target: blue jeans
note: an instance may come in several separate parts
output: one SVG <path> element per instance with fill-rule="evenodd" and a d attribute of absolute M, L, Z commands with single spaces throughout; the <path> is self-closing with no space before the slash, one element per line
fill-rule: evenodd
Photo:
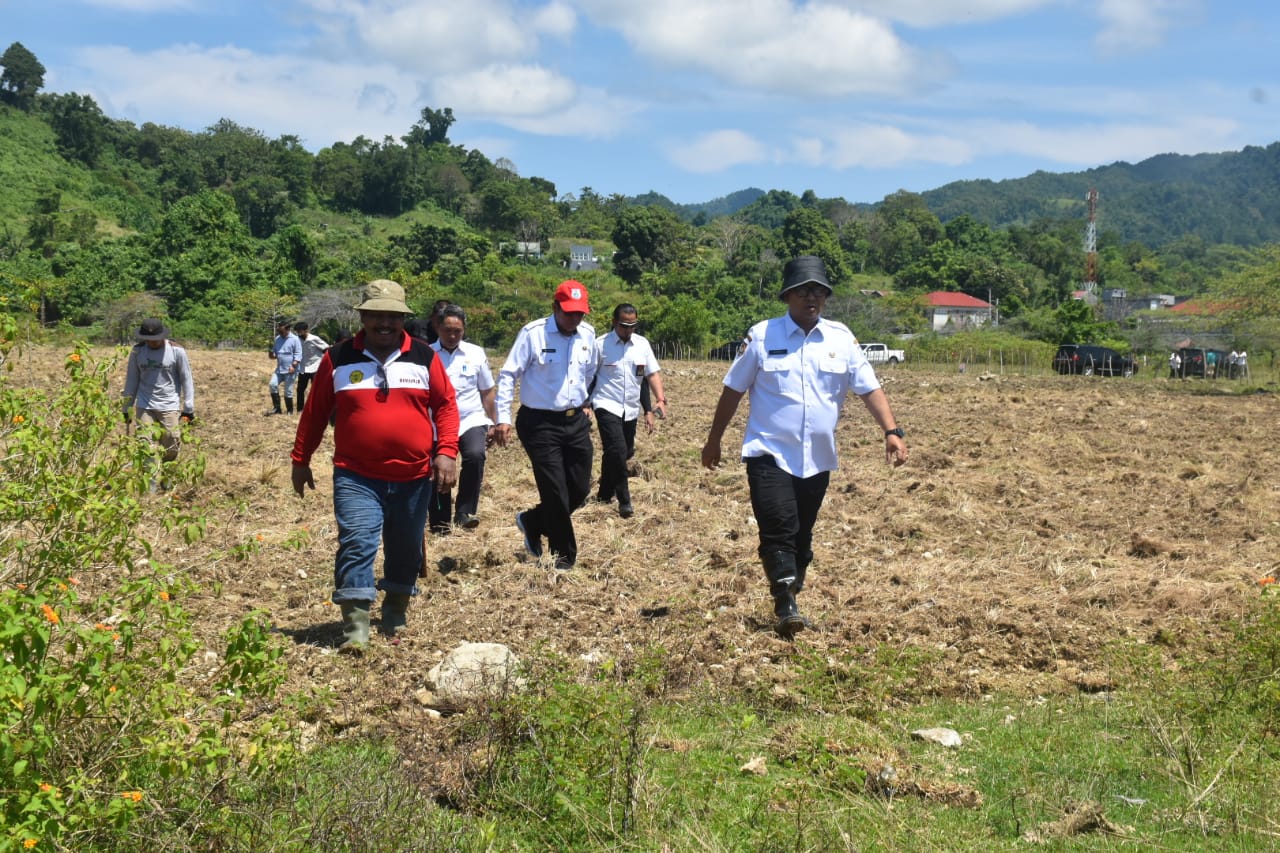
<path fill-rule="evenodd" d="M 335 565 L 333 603 L 375 601 L 379 590 L 416 595 L 416 583 L 423 558 L 423 535 L 433 489 L 431 477 L 405 482 L 395 482 L 371 479 L 341 468 L 334 468 L 334 505 L 339 541 Z M 381 539 L 384 555 L 383 579 L 375 585 L 374 564 Z"/>
<path fill-rule="evenodd" d="M 297 372 L 291 373 L 278 371 L 273 373 L 269 383 L 269 390 L 272 395 L 280 393 L 280 386 L 283 386 L 283 396 L 287 399 L 293 400 L 294 389 L 298 376 Z"/>

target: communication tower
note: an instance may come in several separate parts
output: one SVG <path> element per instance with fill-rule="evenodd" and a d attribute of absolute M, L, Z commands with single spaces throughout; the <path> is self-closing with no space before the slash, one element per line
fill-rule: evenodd
<path fill-rule="evenodd" d="M 1096 220 L 1098 193 L 1096 189 L 1090 188 L 1086 195 L 1088 210 L 1088 216 L 1084 244 L 1084 249 L 1086 256 L 1085 278 L 1083 284 L 1083 289 L 1087 294 L 1092 294 L 1097 286 L 1097 252 L 1096 239 L 1097 233 Z"/>

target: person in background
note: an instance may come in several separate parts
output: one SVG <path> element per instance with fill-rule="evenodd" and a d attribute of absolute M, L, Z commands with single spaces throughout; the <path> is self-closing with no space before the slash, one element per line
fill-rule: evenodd
<path fill-rule="evenodd" d="M 282 320 L 277 323 L 277 332 L 269 354 L 276 364 L 269 383 L 269 392 L 274 406 L 264 414 L 268 416 L 282 414 L 281 405 L 281 391 L 283 387 L 283 394 L 288 413 L 294 413 L 294 400 L 293 393 L 303 355 L 300 339 L 291 331 L 287 321 Z"/>
<path fill-rule="evenodd" d="M 304 405 L 308 386 L 314 377 L 324 353 L 330 346 L 324 339 L 310 332 L 307 322 L 296 322 L 293 328 L 295 333 L 299 337 L 302 347 L 302 362 L 297 384 L 297 408 L 300 415 Z"/>
<path fill-rule="evenodd" d="M 634 513 L 628 482 L 628 461 L 634 454 L 636 428 L 642 411 L 641 393 L 645 385 L 649 385 L 657 416 L 665 418 L 666 404 L 659 364 L 647 340 L 635 332 L 639 317 L 634 305 L 623 303 L 614 308 L 612 331 L 597 338 L 599 361 L 591 403 L 602 443 L 602 458 L 597 500 L 607 504 L 617 497 L 619 516 L 629 519 Z M 654 432 L 654 410 L 644 410 L 647 431 Z"/>
<path fill-rule="evenodd" d="M 753 325 L 737 358 L 729 368 L 701 456 L 704 467 L 715 469 L 721 462 L 721 439 L 743 396 L 750 394 L 749 414 L 740 455 L 745 463 L 753 511 L 758 524 L 760 558 L 769 582 L 778 633 L 789 638 L 809 624 L 800 613 L 795 597 L 803 588 L 812 553 L 813 528 L 833 471 L 838 467 L 835 432 L 842 406 L 850 390 L 859 397 L 884 433 L 886 460 L 896 467 L 908 461 L 907 445 L 874 371 L 853 334 L 843 324 L 825 319 L 820 315 L 832 290 L 821 258 L 803 254 L 786 264 L 780 298 L 788 304 L 786 314 Z"/>
<path fill-rule="evenodd" d="M 451 304 L 449 300 L 445 299 L 439 299 L 434 302 L 431 310 L 425 321 L 424 335 L 428 343 L 434 343 L 438 340 L 439 334 L 439 327 L 440 313 L 442 309 Z"/>
<path fill-rule="evenodd" d="M 135 418 L 140 429 L 158 423 L 162 430 L 158 440 L 163 449 L 160 455 L 162 463 L 174 461 L 178 456 L 180 448 L 180 424 L 194 422 L 194 384 L 188 357 L 184 348 L 169 341 L 169 330 L 160 319 L 148 318 L 142 321 L 136 336 L 137 342 L 129 353 L 123 392 L 123 416 L 127 425 Z M 158 485 L 165 486 L 161 477 Z"/>
<path fill-rule="evenodd" d="M 459 419 L 459 449 L 461 466 L 455 498 L 449 490 L 438 490 L 431 504 L 429 522 L 432 533 L 448 533 L 451 524 L 472 530 L 479 525 L 478 504 L 485 466 L 490 429 L 496 420 L 496 387 L 484 348 L 464 340 L 466 328 L 466 313 L 460 306 L 449 304 L 440 309 L 437 325 L 439 337 L 431 346 L 437 353 L 454 387 Z"/>
<path fill-rule="evenodd" d="M 576 280 L 565 280 L 554 293 L 552 315 L 529 323 L 520 330 L 499 374 L 496 401 L 497 423 L 491 432 L 498 446 L 507 446 L 512 428 L 511 407 L 518 384 L 522 403 L 514 422 L 515 430 L 529 458 L 539 493 L 539 504 L 516 515 L 516 526 L 523 535 L 525 550 L 535 558 L 543 556 L 542 540 L 545 536 L 557 569 L 568 570 L 576 564 L 577 544 L 571 514 L 584 503 L 589 493 L 593 452 L 587 394 L 597 370 L 598 360 L 594 329 L 583 320 L 589 309 L 587 288 Z"/>
<path fill-rule="evenodd" d="M 341 607 L 344 639 L 339 651 L 360 654 L 370 641 L 370 606 L 382 589 L 381 630 L 392 637 L 407 626 L 407 612 L 423 560 L 423 538 L 433 490 L 450 490 L 455 483 L 458 440 L 458 414 L 453 389 L 439 357 L 428 344 L 403 333 L 404 317 L 411 315 L 400 284 L 382 278 L 366 284 L 358 309 L 362 328 L 355 338 L 336 343 L 322 358 L 307 405 L 299 421 L 292 455 L 292 486 L 300 498 L 315 485 L 310 463 L 334 414 L 333 499 L 338 535 L 332 601 Z M 383 548 L 383 579 L 375 585 L 374 566 L 380 542 Z"/>

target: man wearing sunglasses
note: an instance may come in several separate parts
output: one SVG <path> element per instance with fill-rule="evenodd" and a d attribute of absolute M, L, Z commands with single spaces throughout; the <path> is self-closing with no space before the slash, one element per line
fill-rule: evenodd
<path fill-rule="evenodd" d="M 909 458 L 905 440 L 874 371 L 848 327 L 820 316 L 832 289 L 822 259 L 803 254 L 786 264 L 780 298 L 789 306 L 785 315 L 753 325 L 728 373 L 701 456 L 704 467 L 715 469 L 721 461 L 721 439 L 743 396 L 750 393 L 749 414 L 740 455 L 746 467 L 753 512 L 758 523 L 759 549 L 774 604 L 777 632 L 788 639 L 808 625 L 795 603 L 811 561 L 813 528 L 833 470 L 837 468 L 835 432 L 842 406 L 850 390 L 858 396 L 884 433 L 886 460 L 896 468 Z"/>
<path fill-rule="evenodd" d="M 614 308 L 612 331 L 598 338 L 599 362 L 591 401 L 602 443 L 601 471 L 597 495 L 598 502 L 608 503 L 617 497 L 619 516 L 629 519 L 634 513 L 628 482 L 628 460 L 634 455 L 635 437 L 639 417 L 643 408 L 648 433 L 655 432 L 654 414 L 665 419 L 666 404 L 659 364 L 647 339 L 634 332 L 638 322 L 637 310 L 633 304 L 623 303 Z M 641 397 L 646 385 L 655 404 L 650 408 Z"/>
<path fill-rule="evenodd" d="M 332 601 L 341 607 L 345 637 L 339 651 L 359 654 L 369 643 L 371 604 L 382 589 L 381 630 L 392 637 L 404 627 L 423 557 L 423 536 L 434 490 L 449 490 L 455 485 L 459 419 L 454 390 L 439 355 L 424 341 L 405 334 L 404 321 L 410 314 L 401 285 L 388 279 L 368 282 L 358 309 L 363 330 L 330 348 L 323 357 L 300 420 L 292 454 L 292 486 L 300 497 L 315 487 L 310 462 L 334 413 L 334 504 L 339 536 Z M 383 578 L 375 584 L 374 565 L 380 541 L 384 552 Z"/>

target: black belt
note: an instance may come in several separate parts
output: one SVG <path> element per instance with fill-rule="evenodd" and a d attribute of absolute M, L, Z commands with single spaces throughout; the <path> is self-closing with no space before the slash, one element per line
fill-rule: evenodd
<path fill-rule="evenodd" d="M 522 405 L 521 410 L 540 417 L 551 419 L 570 419 L 575 417 L 583 411 L 581 407 L 572 408 L 565 410 L 550 410 L 540 409 Z"/>

